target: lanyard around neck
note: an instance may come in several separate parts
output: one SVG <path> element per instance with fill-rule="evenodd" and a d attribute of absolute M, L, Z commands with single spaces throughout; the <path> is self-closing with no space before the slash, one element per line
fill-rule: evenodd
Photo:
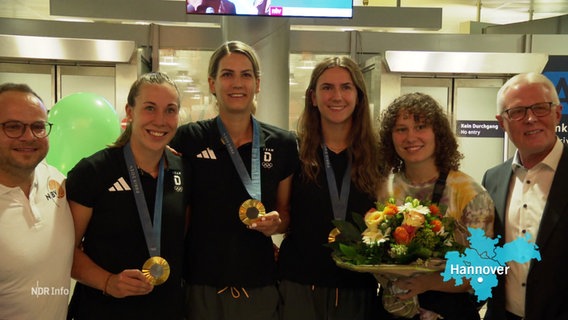
<path fill-rule="evenodd" d="M 164 157 L 162 156 L 159 163 L 159 168 L 157 185 L 155 199 L 153 223 L 150 219 L 150 215 L 145 197 L 136 164 L 134 158 L 130 143 L 127 143 L 123 149 L 124 156 L 132 185 L 133 192 L 147 245 L 150 256 L 160 256 L 161 235 L 162 210 L 164 175 Z"/>
<path fill-rule="evenodd" d="M 445 189 L 446 181 L 448 174 L 447 172 L 440 172 L 439 176 L 434 186 L 431 202 L 437 204 L 439 204 L 440 200 L 441 200 L 444 189 Z"/>
<path fill-rule="evenodd" d="M 226 128 L 222 122 L 219 115 L 216 119 L 217 124 L 221 138 L 227 149 L 233 163 L 237 171 L 244 186 L 252 199 L 261 200 L 261 182 L 260 159 L 260 127 L 258 122 L 252 114 L 251 117 L 253 128 L 253 133 L 251 157 L 251 172 L 250 176 L 237 149 L 232 140 Z"/>
<path fill-rule="evenodd" d="M 336 220 L 345 220 L 347 211 L 348 200 L 350 191 L 350 186 L 352 165 L 352 161 L 350 153 L 347 153 L 348 159 L 348 164 L 342 180 L 341 191 L 341 195 L 339 195 L 334 171 L 330 161 L 328 148 L 326 146 L 323 142 L 321 146 L 323 152 L 324 164 L 328 185 L 329 192 L 332 204 L 333 213 Z"/>

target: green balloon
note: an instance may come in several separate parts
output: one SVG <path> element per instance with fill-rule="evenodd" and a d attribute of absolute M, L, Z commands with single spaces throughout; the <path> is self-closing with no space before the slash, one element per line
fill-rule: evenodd
<path fill-rule="evenodd" d="M 104 148 L 115 141 L 121 132 L 119 119 L 112 105 L 104 97 L 91 93 L 76 93 L 65 97 L 59 101 L 53 106 L 48 115 L 48 121 L 53 124 L 49 138 L 50 148 L 46 158 L 47 162 L 58 169 L 65 175 L 73 168 L 78 161 Z"/>

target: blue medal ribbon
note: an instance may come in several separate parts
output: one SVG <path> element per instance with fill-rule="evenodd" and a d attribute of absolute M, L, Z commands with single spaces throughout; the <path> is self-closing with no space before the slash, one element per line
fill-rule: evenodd
<path fill-rule="evenodd" d="M 350 153 L 347 154 L 348 158 L 348 164 L 342 180 L 341 191 L 341 195 L 339 195 L 334 171 L 329 158 L 329 152 L 327 146 L 323 143 L 321 146 L 323 152 L 324 164 L 332 206 L 335 220 L 345 220 L 347 212 L 348 199 L 349 197 L 352 165 L 352 161 Z"/>
<path fill-rule="evenodd" d="M 151 221 L 149 212 L 139 175 L 130 144 L 130 141 L 122 148 L 132 186 L 134 196 L 147 245 L 150 257 L 156 256 L 160 256 L 161 236 L 162 209 L 164 176 L 164 157 L 161 158 L 159 164 L 159 169 L 155 200 L 153 222 Z"/>
<path fill-rule="evenodd" d="M 252 114 L 251 117 L 253 128 L 253 133 L 251 159 L 251 174 L 249 175 L 241 157 L 229 134 L 221 120 L 220 115 L 216 119 L 217 124 L 221 138 L 227 149 L 233 163 L 239 175 L 242 182 L 251 198 L 261 201 L 261 182 L 260 159 L 260 127 L 258 122 Z"/>

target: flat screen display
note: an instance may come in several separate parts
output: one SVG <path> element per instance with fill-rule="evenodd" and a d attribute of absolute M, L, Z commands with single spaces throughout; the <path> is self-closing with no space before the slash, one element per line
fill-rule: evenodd
<path fill-rule="evenodd" d="M 191 14 L 240 15 L 248 16 L 255 15 L 289 17 L 306 17 L 329 18 L 352 18 L 353 10 L 353 4 L 352 0 L 186 0 L 186 13 Z"/>

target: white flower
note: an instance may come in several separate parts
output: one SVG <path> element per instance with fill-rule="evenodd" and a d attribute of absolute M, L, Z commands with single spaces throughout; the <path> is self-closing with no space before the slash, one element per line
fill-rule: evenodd
<path fill-rule="evenodd" d="M 375 229 L 377 230 L 366 229 L 362 234 L 362 241 L 368 245 L 379 244 L 384 242 L 388 240 L 388 237 L 384 236 L 381 230 Z"/>
<path fill-rule="evenodd" d="M 449 238 L 445 239 L 443 243 L 444 246 L 448 246 L 449 247 L 453 246 L 453 240 L 450 236 Z"/>
<path fill-rule="evenodd" d="M 424 215 L 430 214 L 430 210 L 428 206 L 420 205 L 415 205 L 411 202 L 408 202 L 398 207 L 399 211 L 399 212 L 414 211 L 418 212 Z"/>

